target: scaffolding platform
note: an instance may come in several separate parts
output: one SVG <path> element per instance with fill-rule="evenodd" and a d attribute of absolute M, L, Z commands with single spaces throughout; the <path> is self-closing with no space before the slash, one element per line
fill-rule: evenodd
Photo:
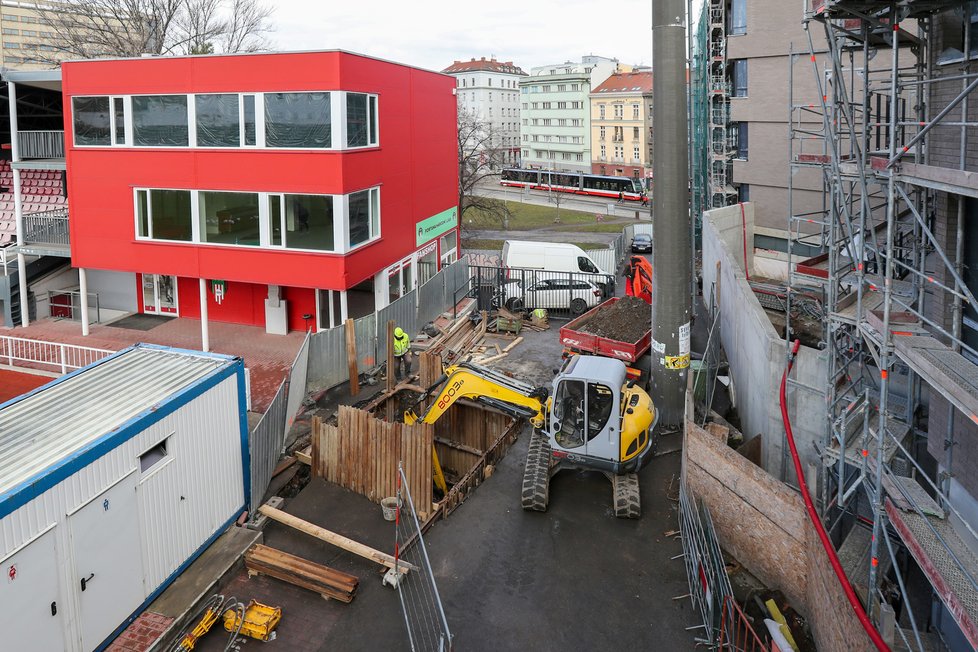
<path fill-rule="evenodd" d="M 894 337 L 894 348 L 897 355 L 907 364 L 916 371 L 923 380 L 953 403 L 966 416 L 978 424 L 978 366 L 932 337 L 920 336 Z"/>
<path fill-rule="evenodd" d="M 844 453 L 846 463 L 858 467 L 866 460 L 869 469 L 875 469 L 879 440 L 877 436 L 878 428 L 878 417 L 872 414 L 869 418 L 869 436 L 864 444 L 862 434 L 856 434 L 847 441 Z M 906 447 L 910 431 L 909 426 L 901 420 L 891 417 L 887 417 L 886 424 L 888 435 L 885 439 L 883 451 L 884 464 L 890 464 L 899 449 L 898 442 L 901 446 Z M 839 460 L 839 440 L 833 440 L 829 446 L 825 449 L 823 457 L 823 464 L 830 466 Z"/>
<path fill-rule="evenodd" d="M 871 566 L 872 550 L 872 531 L 856 522 L 838 549 L 837 553 L 840 563 L 864 607 L 866 599 L 869 593 L 869 570 Z M 888 555 L 881 555 L 876 580 L 877 590 L 883 578 L 889 570 L 891 563 Z"/>
<path fill-rule="evenodd" d="M 885 508 L 889 521 L 906 546 L 971 645 L 978 649 L 978 591 L 973 580 L 978 576 L 978 560 L 947 520 L 899 509 L 888 498 Z"/>
<path fill-rule="evenodd" d="M 857 293 L 853 292 L 844 298 L 838 301 L 837 305 L 839 309 L 831 314 L 833 318 L 851 325 L 855 325 L 857 321 L 857 310 L 860 306 L 858 300 Z M 863 293 L 861 306 L 863 311 L 870 311 L 879 309 L 883 302 L 884 298 L 881 293 L 873 291 L 868 291 Z"/>

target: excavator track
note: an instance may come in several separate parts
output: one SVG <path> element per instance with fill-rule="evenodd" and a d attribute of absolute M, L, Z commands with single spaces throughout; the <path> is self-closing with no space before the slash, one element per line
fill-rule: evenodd
<path fill-rule="evenodd" d="M 638 519 L 641 515 L 640 490 L 638 476 L 635 472 L 624 475 L 615 475 L 611 477 L 613 488 L 614 505 L 615 517 L 622 518 Z"/>
<path fill-rule="evenodd" d="M 547 508 L 549 497 L 550 468 L 551 448 L 547 437 L 540 432 L 535 430 L 531 436 L 524 472 L 521 501 L 524 510 L 544 512 Z"/>

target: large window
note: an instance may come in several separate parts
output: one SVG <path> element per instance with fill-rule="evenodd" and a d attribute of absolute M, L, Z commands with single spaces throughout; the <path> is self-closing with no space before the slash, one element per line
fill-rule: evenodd
<path fill-rule="evenodd" d="M 132 105 L 133 141 L 135 146 L 189 147 L 189 137 L 187 99 L 186 95 L 155 95 L 153 96 L 132 96 L 131 101 Z"/>
<path fill-rule="evenodd" d="M 302 148 L 331 148 L 330 94 L 323 92 L 309 92 L 305 93 L 264 93 L 265 147 Z"/>
<path fill-rule="evenodd" d="M 254 193 L 198 191 L 200 240 L 204 242 L 252 246 L 260 246 L 259 194 Z"/>
<path fill-rule="evenodd" d="M 239 106 L 239 96 L 235 94 L 203 94 L 195 96 L 197 147 L 236 147 L 241 145 Z M 252 122 L 253 120 L 253 102 L 252 104 Z"/>
<path fill-rule="evenodd" d="M 748 61 L 745 59 L 736 59 L 731 61 L 730 66 L 731 97 L 748 97 Z"/>
<path fill-rule="evenodd" d="M 73 113 L 74 141 L 75 145 L 100 146 L 107 146 L 111 144 L 110 110 L 108 97 L 74 97 L 72 101 Z"/>
<path fill-rule="evenodd" d="M 748 122 L 733 122 L 731 126 L 730 134 L 733 141 L 731 149 L 735 151 L 734 157 L 738 159 L 748 160 Z"/>
<path fill-rule="evenodd" d="M 351 194 L 349 200 L 349 239 L 348 246 L 352 248 L 369 241 L 379 236 L 379 188 L 372 189 Z"/>
<path fill-rule="evenodd" d="M 747 0 L 730 0 L 728 11 L 728 33 L 732 35 L 747 34 L 747 21 L 746 8 Z"/>
<path fill-rule="evenodd" d="M 376 114 L 377 96 L 358 93 L 346 93 L 346 111 L 347 147 L 358 147 L 373 146 L 377 144 L 377 121 Z"/>
<path fill-rule="evenodd" d="M 313 195 L 271 194 L 269 198 L 269 228 L 271 245 L 294 249 L 305 249 L 325 251 L 336 251 L 335 243 L 333 211 L 333 196 Z"/>
<path fill-rule="evenodd" d="M 191 191 L 179 190 L 152 189 L 152 190 L 136 190 L 137 235 L 141 237 L 164 240 L 193 241 L 191 198 Z"/>

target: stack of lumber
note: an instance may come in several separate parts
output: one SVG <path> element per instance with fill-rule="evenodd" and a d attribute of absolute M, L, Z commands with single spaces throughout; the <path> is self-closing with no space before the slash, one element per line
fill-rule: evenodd
<path fill-rule="evenodd" d="M 486 332 L 488 321 L 488 315 L 483 311 L 478 326 L 471 320 L 466 317 L 457 320 L 445 331 L 431 341 L 427 348 L 429 352 L 438 353 L 445 364 L 452 364 L 462 360 L 474 346 L 481 342 Z"/>
<path fill-rule="evenodd" d="M 508 356 L 510 350 L 519 344 L 523 341 L 523 337 L 519 336 L 509 342 L 506 346 L 502 348 L 496 343 L 477 346 L 472 349 L 472 354 L 471 361 L 474 363 L 484 365 L 494 362 Z"/>
<path fill-rule="evenodd" d="M 264 545 L 256 544 L 245 553 L 245 563 L 250 575 L 263 574 L 320 594 L 325 598 L 333 598 L 345 603 L 350 603 L 355 596 L 358 586 L 358 578 L 342 572 Z"/>

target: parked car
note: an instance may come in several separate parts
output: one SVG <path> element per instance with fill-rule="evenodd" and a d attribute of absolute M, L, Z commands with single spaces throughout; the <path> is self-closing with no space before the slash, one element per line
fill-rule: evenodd
<path fill-rule="evenodd" d="M 582 314 L 602 301 L 602 289 L 594 282 L 581 279 L 551 278 L 539 280 L 524 289 L 522 283 L 514 281 L 505 284 L 501 289 L 502 297 L 500 303 L 510 310 L 514 311 L 523 309 L 530 310 L 541 308 L 549 310 L 568 311 L 576 315 Z"/>
<path fill-rule="evenodd" d="M 648 252 L 652 252 L 652 240 L 651 235 L 645 234 L 636 234 L 633 238 L 631 244 L 631 250 L 633 253 Z"/>

